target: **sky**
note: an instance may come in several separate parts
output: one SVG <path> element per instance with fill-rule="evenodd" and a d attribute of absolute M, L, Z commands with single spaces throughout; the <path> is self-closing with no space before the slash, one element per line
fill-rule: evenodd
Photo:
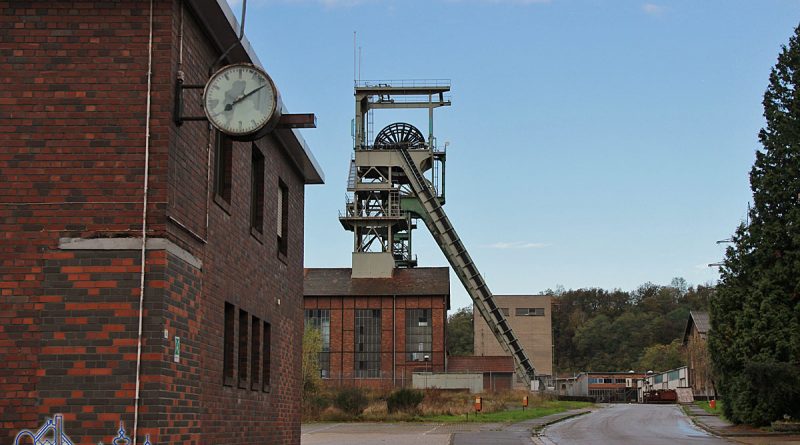
<path fill-rule="evenodd" d="M 772 65 L 800 19 L 800 0 L 731 1 L 478 0 L 248 0 L 245 32 L 291 112 L 315 112 L 319 127 L 302 132 L 327 177 L 325 185 L 307 186 L 305 209 L 305 267 L 350 267 L 353 234 L 342 229 L 337 216 L 344 207 L 349 161 L 353 150 L 349 124 L 353 118 L 354 30 L 361 55 L 360 79 L 451 79 L 453 106 L 436 110 L 434 131 L 439 141 L 448 141 L 446 212 L 494 294 L 535 294 L 549 288 L 599 287 L 632 290 L 644 283 L 667 284 L 676 276 L 696 285 L 716 282 L 718 270 L 707 265 L 722 260 L 726 246 L 715 242 L 729 237 L 744 218 L 751 195 L 748 176 L 758 145 L 757 133 L 764 124 L 761 101 Z M 413 235 L 419 266 L 444 266 L 448 264 L 422 223 Z M 376 111 L 376 129 L 395 120 L 426 128 L 426 115 L 407 111 L 384 121 Z M 457 277 L 451 272 L 451 308 L 472 304 Z M 241 0 L 229 0 L 235 14 L 240 15 Z"/>

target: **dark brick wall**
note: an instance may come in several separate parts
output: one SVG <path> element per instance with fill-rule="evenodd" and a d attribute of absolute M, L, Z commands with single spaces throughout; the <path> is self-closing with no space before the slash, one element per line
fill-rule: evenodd
<path fill-rule="evenodd" d="M 387 388 L 411 385 L 411 373 L 426 371 L 443 372 L 445 368 L 445 337 L 447 296 L 409 296 L 399 295 L 394 298 L 390 296 L 335 297 L 325 296 L 305 296 L 303 306 L 307 309 L 330 309 L 331 322 L 330 353 L 330 378 L 324 380 L 326 384 L 335 386 L 342 385 L 350 385 L 381 388 Z M 356 378 L 354 372 L 354 309 L 381 309 L 381 378 Z M 432 355 L 429 363 L 411 361 L 406 358 L 406 309 L 430 308 L 432 320 Z"/>
<path fill-rule="evenodd" d="M 140 252 L 135 250 L 59 250 L 60 238 L 140 237 L 143 193 L 147 44 L 149 3 L 145 1 L 81 2 L 0 2 L 0 74 L 6 87 L 0 91 L 0 163 L 0 442 L 5 443 L 21 428 L 38 428 L 46 415 L 63 412 L 68 434 L 78 443 L 109 442 L 121 419 L 132 430 L 138 312 Z M 249 229 L 251 143 L 234 143 L 231 205 L 220 206 L 213 199 L 213 134 L 205 122 L 190 122 L 178 127 L 172 121 L 175 78 L 180 68 L 188 83 L 204 83 L 210 64 L 219 53 L 188 9 L 181 10 L 178 1 L 155 1 L 148 236 L 168 239 L 203 262 L 200 270 L 165 250 L 148 250 L 139 440 L 150 434 L 152 443 L 189 444 L 300 443 L 300 341 L 290 333 L 302 330 L 303 181 L 276 141 L 269 136 L 255 143 L 265 156 L 264 235 L 256 238 Z M 272 325 L 271 387 L 269 392 L 222 386 L 222 366 L 224 305 L 227 301 Z M 276 232 L 278 180 L 289 186 L 288 254 L 278 256 Z M 201 114 L 198 97 L 189 94 L 186 114 Z M 173 361 L 175 335 L 181 338 L 180 363 Z M 183 39 L 183 61 L 179 65 L 180 35 Z"/>

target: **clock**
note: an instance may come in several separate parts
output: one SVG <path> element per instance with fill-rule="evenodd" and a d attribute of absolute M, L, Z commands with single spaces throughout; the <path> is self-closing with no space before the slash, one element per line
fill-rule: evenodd
<path fill-rule="evenodd" d="M 262 136 L 274 127 L 280 116 L 278 108 L 279 97 L 278 92 L 271 78 L 261 69 L 251 64 L 234 64 L 222 68 L 212 75 L 205 86 L 203 94 L 203 106 L 206 116 L 211 124 L 220 131 L 236 139 L 252 140 Z"/>

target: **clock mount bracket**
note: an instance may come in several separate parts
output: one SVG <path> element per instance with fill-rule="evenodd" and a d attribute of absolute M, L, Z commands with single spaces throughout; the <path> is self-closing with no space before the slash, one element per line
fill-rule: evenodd
<path fill-rule="evenodd" d="M 173 112 L 173 120 L 177 126 L 181 126 L 185 121 L 209 121 L 205 115 L 197 116 L 184 116 L 184 90 L 203 90 L 206 84 L 197 84 L 185 83 L 183 72 L 179 71 L 175 85 L 175 100 Z M 316 128 L 316 116 L 312 113 L 295 113 L 291 114 L 285 113 L 281 115 L 276 127 L 278 129 L 305 128 Z"/>

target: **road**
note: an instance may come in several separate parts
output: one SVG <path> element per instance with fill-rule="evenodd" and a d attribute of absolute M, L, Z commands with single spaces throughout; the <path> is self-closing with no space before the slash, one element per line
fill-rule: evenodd
<path fill-rule="evenodd" d="M 411 445 L 527 445 L 533 443 L 539 445 L 601 445 L 605 444 L 624 445 L 662 445 L 685 444 L 716 445 L 731 443 L 711 435 L 693 425 L 677 405 L 638 405 L 616 404 L 607 405 L 590 413 L 546 427 L 540 436 L 532 438 L 531 433 L 536 423 L 547 419 L 544 418 L 512 424 L 468 423 L 446 424 L 412 423 L 319 423 L 303 425 L 301 439 L 302 445 L 370 445 L 374 444 Z"/>
<path fill-rule="evenodd" d="M 403 445 L 448 445 L 450 438 L 450 433 L 440 424 L 406 423 L 321 423 L 315 424 L 302 425 L 301 440 L 302 445 L 365 445 L 380 444 Z"/>
<path fill-rule="evenodd" d="M 693 425 L 677 405 L 656 405 L 618 404 L 608 406 L 592 413 L 549 426 L 535 442 L 547 445 L 581 445 L 585 444 L 598 445 L 608 444 L 621 445 L 627 444 L 636 445 L 643 444 L 654 445 L 695 444 L 707 445 L 730 444 L 729 442 L 711 435 Z"/>

